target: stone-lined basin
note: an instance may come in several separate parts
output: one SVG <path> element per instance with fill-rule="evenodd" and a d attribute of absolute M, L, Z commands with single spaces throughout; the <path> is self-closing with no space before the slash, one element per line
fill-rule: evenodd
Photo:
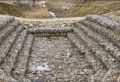
<path fill-rule="evenodd" d="M 44 82 L 48 81 L 49 82 L 57 82 L 72 81 L 70 82 L 82 81 L 82 80 L 86 81 L 88 76 L 88 73 L 92 73 L 93 71 L 90 66 L 90 68 L 89 69 L 89 65 L 87 61 L 84 57 L 78 50 L 74 44 L 72 44 L 72 43 L 67 36 L 68 33 L 72 33 L 73 32 L 72 28 L 66 27 L 64 28 L 29 28 L 28 31 L 29 34 L 33 34 L 34 36 L 33 43 L 30 54 L 29 55 L 25 76 L 26 78 L 30 79 L 35 78 L 43 81 Z"/>
<path fill-rule="evenodd" d="M 49 24 L 45 25 L 39 24 L 40 22 L 39 21 L 31 25 L 23 24 L 24 23 L 19 23 L 19 21 L 14 20 L 14 17 L 9 17 L 4 20 L 5 19 L 0 19 L 1 23 L 0 24 L 0 58 L 0 82 L 120 82 L 120 39 L 119 35 L 120 32 L 119 23 L 111 20 L 105 17 L 97 16 L 88 16 L 87 18 L 78 22 L 74 23 L 70 25 L 62 24 L 64 25 L 54 24 L 56 25 Z M 2 20 L 4 21 L 6 22 L 2 22 Z M 109 23 L 107 22 L 112 21 Z M 105 20 L 107 21 L 102 21 Z"/>
<path fill-rule="evenodd" d="M 34 39 L 33 45 L 29 59 L 29 62 L 27 68 L 28 69 L 26 73 L 26 77 L 31 78 L 40 78 L 46 82 L 46 81 L 50 82 L 54 82 L 75 81 L 73 82 L 78 81 L 84 80 L 87 78 L 87 74 L 86 76 L 82 76 L 81 73 L 85 74 L 84 70 L 81 68 L 85 67 L 81 65 L 83 64 L 81 63 L 85 62 L 84 57 L 79 53 L 78 52 L 76 48 L 67 38 L 67 37 L 49 37 L 43 37 L 35 36 Z"/>

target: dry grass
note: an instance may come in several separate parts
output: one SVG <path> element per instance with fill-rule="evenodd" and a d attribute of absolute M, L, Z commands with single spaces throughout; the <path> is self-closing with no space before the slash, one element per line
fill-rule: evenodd
<path fill-rule="evenodd" d="M 33 8 L 29 11 L 23 12 L 23 17 L 28 18 L 49 18 L 50 16 L 48 9 L 49 8 Z"/>
<path fill-rule="evenodd" d="M 71 17 L 84 16 L 92 14 L 100 14 L 98 15 L 107 13 L 120 10 L 120 4 L 119 6 L 120 2 L 120 1 L 89 1 L 83 4 L 79 4 L 72 7 L 71 9 L 67 10 L 63 10 L 59 4 L 60 3 L 55 3 L 54 5 L 50 6 L 51 8 L 55 10 L 55 12 L 56 12 L 62 17 Z"/>
<path fill-rule="evenodd" d="M 74 7 L 70 10 L 69 10 L 64 13 L 64 17 L 69 17 L 74 16 L 72 17 L 79 16 L 83 16 L 91 14 L 100 14 L 98 15 L 103 14 L 115 11 L 120 10 L 120 1 L 105 1 L 107 2 L 103 1 L 104 2 L 100 1 L 96 1 L 94 2 L 90 2 L 80 5 L 78 5 Z"/>
<path fill-rule="evenodd" d="M 117 15 L 115 16 L 120 16 L 120 10 L 118 11 L 114 11 L 113 14 Z"/>
<path fill-rule="evenodd" d="M 21 17 L 30 18 L 49 18 L 50 16 L 48 9 L 49 8 L 31 8 L 31 9 L 26 6 L 21 6 L 9 4 L 0 2 L 0 14 L 7 15 L 17 16 Z"/>
<path fill-rule="evenodd" d="M 20 16 L 22 16 L 22 12 L 27 11 L 25 10 L 29 10 L 29 8 L 25 6 L 21 6 L 8 4 L 6 3 L 0 2 L 0 14 L 7 15 Z"/>

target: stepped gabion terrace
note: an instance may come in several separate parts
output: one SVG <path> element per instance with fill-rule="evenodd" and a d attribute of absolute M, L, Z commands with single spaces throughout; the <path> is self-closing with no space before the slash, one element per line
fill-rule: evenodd
<path fill-rule="evenodd" d="M 106 17 L 94 15 L 90 16 L 88 16 L 84 19 L 78 22 L 72 23 L 69 26 L 65 25 L 60 26 L 58 25 L 52 25 L 54 26 L 48 25 L 40 25 L 38 21 L 36 24 L 38 25 L 32 24 L 35 26 L 31 26 L 24 24 L 21 23 L 13 17 L 7 16 L 1 16 L 0 19 L 0 82 L 120 82 L 120 23 L 112 20 Z"/>

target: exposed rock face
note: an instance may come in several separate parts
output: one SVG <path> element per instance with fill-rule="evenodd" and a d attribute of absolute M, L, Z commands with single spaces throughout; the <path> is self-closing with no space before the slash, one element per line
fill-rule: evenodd
<path fill-rule="evenodd" d="M 46 24 L 48 25 L 43 25 L 39 22 L 34 23 L 30 24 L 26 24 L 20 23 L 20 21 L 15 20 L 14 17 L 0 17 L 0 82 L 120 82 L 120 36 L 119 38 L 120 32 L 120 23 L 117 22 L 109 19 L 109 18 L 101 16 L 93 15 L 94 16 L 89 16 L 85 19 L 82 20 L 78 22 L 72 23 L 71 25 L 67 26 L 66 24 L 62 25 L 52 25 Z"/>

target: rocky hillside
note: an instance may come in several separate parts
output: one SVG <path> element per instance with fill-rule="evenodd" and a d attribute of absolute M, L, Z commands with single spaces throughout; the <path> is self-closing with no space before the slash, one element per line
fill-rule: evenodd
<path fill-rule="evenodd" d="M 119 34 L 120 28 L 120 23 L 117 22 L 110 19 L 106 17 L 96 15 L 92 15 L 80 21 L 73 23 L 70 24 L 72 25 L 64 25 L 62 26 L 58 24 L 48 25 L 44 24 L 44 25 L 39 21 L 32 23 L 32 27 L 30 22 L 30 24 L 25 24 L 9 16 L 1 16 L 0 19 L 0 82 L 120 82 L 120 39 Z"/>

